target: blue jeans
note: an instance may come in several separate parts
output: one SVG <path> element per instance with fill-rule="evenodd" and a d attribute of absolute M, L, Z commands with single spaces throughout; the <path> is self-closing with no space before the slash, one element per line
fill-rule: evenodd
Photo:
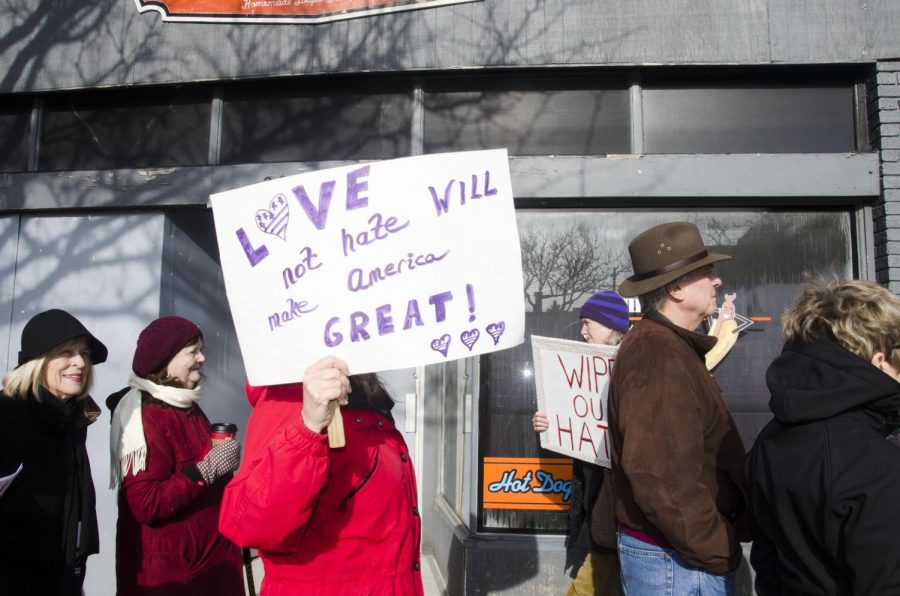
<path fill-rule="evenodd" d="M 644 542 L 620 531 L 618 535 L 618 547 L 620 560 L 622 585 L 625 596 L 733 596 L 735 592 L 735 573 L 720 576 L 687 566 L 682 558 L 673 550 L 667 549 Z"/>

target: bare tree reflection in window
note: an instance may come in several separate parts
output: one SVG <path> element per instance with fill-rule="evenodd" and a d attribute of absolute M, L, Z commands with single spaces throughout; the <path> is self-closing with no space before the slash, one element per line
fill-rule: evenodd
<path fill-rule="evenodd" d="M 538 313 L 548 310 L 571 311 L 580 299 L 602 288 L 614 288 L 630 268 L 623 250 L 605 243 L 596 229 L 583 222 L 573 222 L 566 227 L 527 227 L 521 235 L 523 279 L 526 300 L 533 312 Z"/>

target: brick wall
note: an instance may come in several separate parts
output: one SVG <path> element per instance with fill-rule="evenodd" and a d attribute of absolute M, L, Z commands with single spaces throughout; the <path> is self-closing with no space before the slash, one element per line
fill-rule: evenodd
<path fill-rule="evenodd" d="M 900 60 L 877 62 L 875 75 L 868 85 L 868 108 L 873 148 L 880 152 L 882 192 L 880 201 L 874 210 L 876 269 L 877 280 L 896 293 L 900 293 Z"/>

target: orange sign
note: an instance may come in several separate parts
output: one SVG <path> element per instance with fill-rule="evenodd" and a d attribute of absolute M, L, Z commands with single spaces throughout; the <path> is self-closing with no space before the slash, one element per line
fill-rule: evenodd
<path fill-rule="evenodd" d="M 567 510 L 572 491 L 572 460 L 567 458 L 519 458 L 485 457 L 483 461 L 483 507 L 487 509 L 551 510 Z"/>
<path fill-rule="evenodd" d="M 158 11 L 164 21 L 258 23 L 300 23 L 313 24 L 378 14 L 476 1 L 472 0 L 135 0 L 139 12 Z"/>

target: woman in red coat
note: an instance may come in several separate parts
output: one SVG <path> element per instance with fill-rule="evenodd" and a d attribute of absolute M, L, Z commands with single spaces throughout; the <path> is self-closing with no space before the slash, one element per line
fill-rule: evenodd
<path fill-rule="evenodd" d="M 238 474 L 226 489 L 220 517 L 220 531 L 240 545 L 259 549 L 266 569 L 261 592 L 264 596 L 365 594 L 422 595 L 423 591 L 420 569 L 420 523 L 413 466 L 407 448 L 389 413 L 393 402 L 375 375 L 349 376 L 345 362 L 328 356 L 306 370 L 303 384 L 247 388 L 254 409 L 248 424 L 244 459 Z M 349 406 L 341 409 L 347 446 L 330 449 L 325 431 L 331 417 L 330 403 L 336 400 Z"/>
<path fill-rule="evenodd" d="M 160 317 L 141 332 L 137 344 L 129 386 L 106 400 L 113 412 L 111 435 L 111 486 L 120 486 L 116 558 L 117 592 L 119 596 L 236 596 L 244 594 L 239 548 L 218 533 L 218 517 L 223 491 L 239 461 L 240 444 L 231 439 L 212 447 L 209 422 L 197 403 L 201 396 L 203 341 L 200 329 L 192 322 L 179 317 Z"/>

